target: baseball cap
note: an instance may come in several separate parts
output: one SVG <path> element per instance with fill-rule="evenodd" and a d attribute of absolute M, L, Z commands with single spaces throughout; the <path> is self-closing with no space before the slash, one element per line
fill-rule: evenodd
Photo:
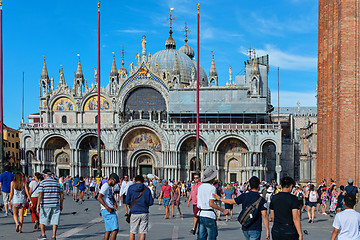
<path fill-rule="evenodd" d="M 43 172 L 43 174 L 50 175 L 52 174 L 51 170 L 47 169 L 44 169 Z"/>
<path fill-rule="evenodd" d="M 351 178 L 349 178 L 348 181 L 349 184 L 352 184 L 353 183 L 353 179 Z"/>

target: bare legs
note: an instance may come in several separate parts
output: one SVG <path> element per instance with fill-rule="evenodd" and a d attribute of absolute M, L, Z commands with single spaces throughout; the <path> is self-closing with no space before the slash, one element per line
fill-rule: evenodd
<path fill-rule="evenodd" d="M 113 231 L 112 232 L 108 231 L 105 232 L 104 236 L 104 240 L 109 240 L 109 236 L 110 238 L 110 240 L 116 240 L 117 235 L 118 231 L 118 229 L 117 229 Z"/>
<path fill-rule="evenodd" d="M 165 219 L 168 219 L 170 215 L 170 212 L 169 205 L 165 207 L 166 211 Z"/>
<path fill-rule="evenodd" d="M 14 207 L 13 205 L 13 217 L 17 227 L 18 226 L 19 226 L 19 230 L 20 232 L 23 224 L 23 220 L 24 208 L 22 207 Z M 18 227 L 17 228 L 18 230 Z"/>
<path fill-rule="evenodd" d="M 124 204 L 124 206 L 126 214 L 128 214 L 128 205 L 126 204 Z"/>
<path fill-rule="evenodd" d="M 131 233 L 130 232 L 129 239 L 130 240 L 135 240 L 135 234 Z M 146 234 L 140 234 L 140 236 L 139 240 L 145 240 L 146 238 Z"/>
<path fill-rule="evenodd" d="M 53 225 L 53 231 L 52 236 L 53 238 L 56 237 L 57 230 L 58 226 L 57 225 Z M 40 223 L 40 227 L 42 236 L 45 236 L 45 225 L 41 224 Z"/>

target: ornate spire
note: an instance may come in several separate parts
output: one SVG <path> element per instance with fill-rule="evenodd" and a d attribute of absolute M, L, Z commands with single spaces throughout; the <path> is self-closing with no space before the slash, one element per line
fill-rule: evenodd
<path fill-rule="evenodd" d="M 212 59 L 211 66 L 210 70 L 209 77 L 214 76 L 218 76 L 217 73 L 215 65 L 214 57 L 214 53 L 212 50 Z"/>
<path fill-rule="evenodd" d="M 79 59 L 77 69 L 75 76 L 75 78 L 83 78 L 83 76 L 81 64 L 80 59 L 80 55 L 78 54 Z"/>
<path fill-rule="evenodd" d="M 49 78 L 48 75 L 46 64 L 45 60 L 45 56 L 44 55 L 44 60 L 43 67 L 41 75 L 41 79 L 48 79 Z"/>
<path fill-rule="evenodd" d="M 178 59 L 177 53 L 175 53 L 175 57 L 173 69 L 173 74 L 176 75 L 180 74 L 180 69 Z"/>
<path fill-rule="evenodd" d="M 172 8 L 170 8 L 170 10 L 169 17 L 165 19 L 168 21 L 169 21 L 170 29 L 169 34 L 170 34 L 168 39 L 167 39 L 165 43 L 166 49 L 176 49 L 176 43 L 172 36 L 172 26 L 176 19 L 172 14 L 172 12 L 170 12 L 174 9 Z"/>
<path fill-rule="evenodd" d="M 124 63 L 125 53 L 124 47 L 122 44 L 122 53 L 121 51 L 122 57 L 122 66 L 119 70 L 118 73 L 120 76 L 121 77 L 126 76 L 128 73 L 127 69 L 124 67 Z"/>
<path fill-rule="evenodd" d="M 115 55 L 113 51 L 113 61 L 111 70 L 110 75 L 111 76 L 117 76 L 118 73 L 117 72 L 116 63 L 115 59 Z"/>
<path fill-rule="evenodd" d="M 254 75 L 258 75 L 259 74 L 259 70 L 257 62 L 257 59 L 254 53 L 254 57 L 252 63 L 252 69 L 251 73 Z M 254 51 L 255 53 L 255 50 Z"/>

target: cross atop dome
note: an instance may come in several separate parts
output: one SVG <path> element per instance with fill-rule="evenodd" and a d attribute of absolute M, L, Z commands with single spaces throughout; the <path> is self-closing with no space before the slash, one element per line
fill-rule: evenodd
<path fill-rule="evenodd" d="M 174 8 L 170 8 L 170 12 L 168 17 L 165 19 L 169 22 L 170 28 L 170 34 L 172 34 L 172 26 L 175 21 L 176 21 L 176 17 L 174 17 L 173 13 L 172 15 L 172 10 L 174 10 Z"/>
<path fill-rule="evenodd" d="M 185 38 L 185 42 L 189 41 L 188 40 L 187 38 L 189 33 L 191 32 L 189 28 L 188 27 L 186 22 L 184 22 L 184 29 L 182 31 L 184 34 Z"/>
<path fill-rule="evenodd" d="M 173 15 L 172 12 L 173 9 L 174 11 L 174 8 L 170 8 L 169 18 L 168 16 L 166 19 L 169 23 L 170 27 L 169 35 L 170 34 L 169 38 L 167 39 L 165 43 L 166 47 L 166 49 L 176 49 L 176 43 L 172 36 L 172 26 L 176 19 Z"/>

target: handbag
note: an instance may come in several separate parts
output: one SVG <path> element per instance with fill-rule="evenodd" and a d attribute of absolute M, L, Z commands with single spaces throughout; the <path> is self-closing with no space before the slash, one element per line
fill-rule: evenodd
<path fill-rule="evenodd" d="M 135 205 L 139 198 L 140 198 L 147 188 L 145 185 L 144 188 L 137 198 L 136 198 L 130 207 L 130 211 L 126 219 L 126 222 L 129 223 L 130 223 L 131 212 L 131 208 Z"/>

